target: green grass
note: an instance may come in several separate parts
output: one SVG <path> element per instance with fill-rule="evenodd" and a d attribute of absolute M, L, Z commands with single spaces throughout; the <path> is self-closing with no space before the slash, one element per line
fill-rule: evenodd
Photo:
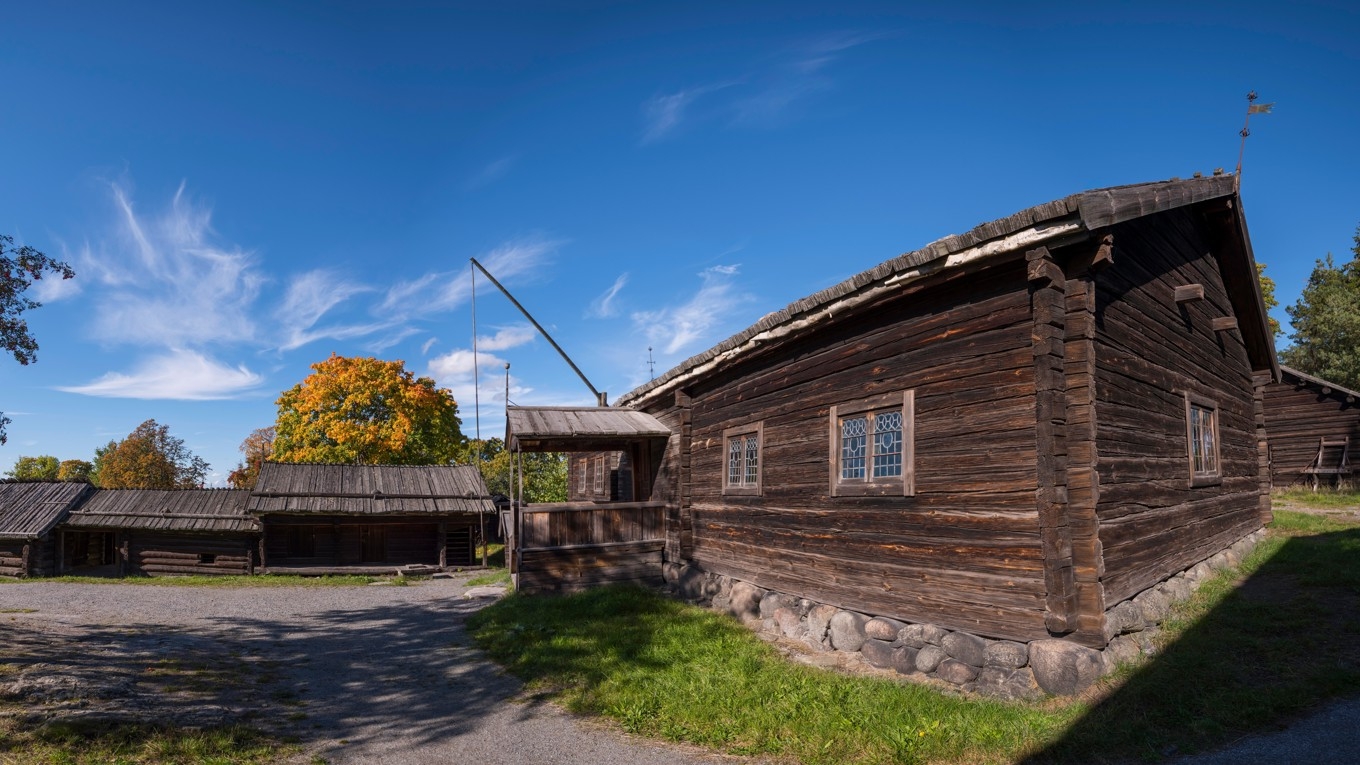
<path fill-rule="evenodd" d="M 1276 494 L 1274 498 L 1297 503 L 1316 508 L 1328 508 L 1360 505 L 1360 491 L 1348 490 L 1339 491 L 1325 488 L 1315 492 L 1307 488 L 1292 488 Z"/>
<path fill-rule="evenodd" d="M 808 763 L 857 763 L 992 760 L 1019 754 L 1054 737 L 1074 713 L 960 698 L 920 686 L 829 673 L 789 662 L 731 619 L 636 588 L 610 587 L 563 598 L 510 597 L 476 614 L 470 624 L 480 647 L 529 683 L 532 690 L 550 695 L 572 711 L 609 716 L 631 733 L 696 744 L 734 754 L 786 756 Z"/>
<path fill-rule="evenodd" d="M 359 575 L 304 577 L 305 576 L 268 574 L 253 576 L 204 576 L 196 575 L 156 577 L 132 576 L 119 578 L 71 576 L 12 579 L 0 578 L 0 582 L 49 582 L 120 585 L 192 587 L 250 588 L 360 586 L 367 585 L 377 581 L 391 581 L 387 578 Z"/>
<path fill-rule="evenodd" d="M 11 718 L 0 717 L 0 765 L 264 765 L 283 761 L 296 755 L 299 749 L 248 728 L 236 727 L 199 730 L 140 724 L 88 723 L 58 723 L 35 726 L 22 724 Z"/>
<path fill-rule="evenodd" d="M 499 569 L 495 569 L 479 575 L 468 580 L 467 586 L 500 585 L 509 585 L 511 581 L 511 576 L 509 570 L 503 568 Z"/>
<path fill-rule="evenodd" d="M 470 626 L 479 645 L 538 692 L 575 712 L 606 716 L 629 732 L 739 754 L 768 755 L 806 763 L 1018 762 L 1142 762 L 1220 746 L 1247 734 L 1283 724 L 1329 700 L 1360 691 L 1360 524 L 1279 510 L 1269 536 L 1237 569 L 1218 573 L 1177 609 L 1161 635 L 1159 655 L 1107 678 L 1087 700 L 1053 699 L 1027 704 L 1008 704 L 947 694 L 922 686 L 876 678 L 846 676 L 790 663 L 732 619 L 633 588 L 606 588 L 568 597 L 509 597 L 473 616 Z"/>

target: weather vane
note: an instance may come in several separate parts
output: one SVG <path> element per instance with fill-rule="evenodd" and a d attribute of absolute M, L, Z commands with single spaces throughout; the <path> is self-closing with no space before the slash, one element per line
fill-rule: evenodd
<path fill-rule="evenodd" d="M 653 349 L 650 345 L 648 348 L 648 362 L 650 378 L 654 380 L 655 378 L 655 362 L 652 353 Z"/>
<path fill-rule="evenodd" d="M 1242 170 L 1242 159 L 1244 151 L 1246 138 L 1250 135 L 1249 124 L 1249 119 L 1252 114 L 1270 114 L 1275 103 L 1257 104 L 1258 94 L 1254 90 L 1247 93 L 1248 106 L 1244 126 L 1240 132 L 1241 140 L 1239 152 L 1239 160 L 1237 164 L 1236 174 L 1240 181 Z"/>

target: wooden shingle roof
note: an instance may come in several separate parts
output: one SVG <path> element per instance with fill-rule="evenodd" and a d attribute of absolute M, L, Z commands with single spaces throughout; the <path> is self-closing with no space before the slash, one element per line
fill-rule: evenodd
<path fill-rule="evenodd" d="M 963 234 L 947 236 L 913 252 L 908 252 L 771 313 L 751 327 L 690 358 L 655 379 L 618 398 L 618 406 L 642 407 L 685 385 L 689 381 L 727 367 L 751 355 L 772 348 L 807 329 L 887 297 L 907 283 L 945 271 L 1016 254 L 1043 244 L 1078 241 L 1097 229 L 1184 206 L 1237 197 L 1237 176 L 1218 175 L 1210 177 L 1172 180 L 1091 190 L 1032 207 L 1010 216 L 980 225 Z M 1277 369 L 1255 273 L 1254 261 L 1240 205 L 1233 207 L 1233 221 L 1244 246 L 1230 275 L 1239 286 L 1230 292 L 1243 323 L 1244 336 L 1255 361 L 1261 368 Z"/>
<path fill-rule="evenodd" d="M 17 538 L 37 538 L 43 536 L 64 519 L 69 511 L 85 496 L 94 490 L 89 484 L 72 482 L 7 482 L 0 482 L 0 537 Z"/>
<path fill-rule="evenodd" d="M 251 493 L 248 509 L 254 515 L 283 514 L 332 514 L 363 515 L 492 513 L 495 509 L 479 470 L 471 466 L 347 465 L 265 462 L 262 466 L 255 488 Z"/>
<path fill-rule="evenodd" d="M 671 431 L 653 416 L 636 410 L 614 407 L 524 407 L 512 406 L 507 408 L 507 441 L 512 447 L 528 451 L 589 451 L 616 448 L 644 439 L 670 437 Z"/>
<path fill-rule="evenodd" d="M 1323 379 L 1305 373 L 1287 366 L 1281 365 L 1281 382 L 1299 387 L 1310 387 L 1320 392 L 1324 395 L 1329 395 L 1346 400 L 1349 404 L 1360 399 L 1360 393 Z"/>
<path fill-rule="evenodd" d="M 99 489 L 78 509 L 71 513 L 65 525 L 78 528 L 103 528 L 136 529 L 178 532 L 259 532 L 258 521 L 246 513 L 249 492 L 244 490 L 221 489 L 148 490 L 144 489 Z"/>

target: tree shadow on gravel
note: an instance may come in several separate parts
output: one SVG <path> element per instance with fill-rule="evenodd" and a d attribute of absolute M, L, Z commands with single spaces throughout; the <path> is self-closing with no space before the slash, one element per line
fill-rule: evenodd
<path fill-rule="evenodd" d="M 1360 529 L 1348 529 L 1266 542 L 1277 548 L 1272 555 L 1265 548 L 1244 567 L 1250 574 L 1237 580 L 1225 577 L 1208 582 L 1190 602 L 1186 618 L 1199 620 L 1101 700 L 1058 741 L 1024 762 L 1029 763 L 1112 763 L 1154 761 L 1215 748 L 1252 734 L 1274 732 L 1327 702 L 1360 692 Z"/>
<path fill-rule="evenodd" d="M 221 627 L 231 631 L 231 642 L 251 657 L 264 657 L 273 675 L 271 692 L 295 721 L 292 732 L 305 743 L 339 740 L 347 748 L 385 747 L 395 740 L 406 746 L 422 746 L 472 732 L 483 718 L 502 707 L 520 689 L 520 683 L 504 675 L 473 648 L 463 628 L 464 619 L 486 602 L 451 599 L 327 611 L 307 616 L 305 620 L 239 619 L 221 620 Z"/>

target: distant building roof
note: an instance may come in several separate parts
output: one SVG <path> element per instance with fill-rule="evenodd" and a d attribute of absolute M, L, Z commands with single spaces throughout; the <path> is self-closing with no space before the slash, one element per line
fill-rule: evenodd
<path fill-rule="evenodd" d="M 99 489 L 80 508 L 70 514 L 65 525 L 82 528 L 105 528 L 138 529 L 179 532 L 259 532 L 259 522 L 246 512 L 250 491 L 226 489 L 149 490 L 142 489 Z"/>
<path fill-rule="evenodd" d="M 65 518 L 67 513 L 88 493 L 94 490 L 89 484 L 74 482 L 7 482 L 0 482 L 0 538 L 36 538 L 44 535 Z"/>
<path fill-rule="evenodd" d="M 492 513 L 495 509 L 479 470 L 471 466 L 349 465 L 267 462 L 262 465 L 256 485 L 250 496 L 248 510 L 255 515 L 282 514 L 334 514 L 363 515 Z"/>
<path fill-rule="evenodd" d="M 1334 394 L 1341 398 L 1346 398 L 1352 401 L 1360 399 L 1360 393 L 1323 379 L 1305 373 L 1287 366 L 1281 365 L 1281 377 L 1283 383 L 1298 385 L 1306 385 L 1320 390 L 1326 395 Z"/>
<path fill-rule="evenodd" d="M 512 406 L 507 408 L 507 441 L 512 447 L 527 451 L 585 451 L 618 448 L 643 439 L 670 437 L 671 431 L 653 416 L 636 410 L 617 407 L 522 407 Z"/>

